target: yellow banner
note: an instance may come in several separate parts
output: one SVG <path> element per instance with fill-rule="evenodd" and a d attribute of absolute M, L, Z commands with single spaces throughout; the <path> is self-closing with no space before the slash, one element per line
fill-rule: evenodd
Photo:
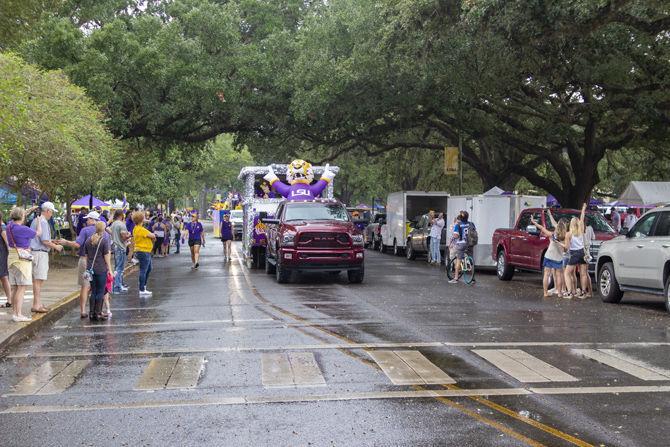
<path fill-rule="evenodd" d="M 445 147 L 444 152 L 444 171 L 446 175 L 458 175 L 459 169 L 459 149 L 456 147 Z"/>

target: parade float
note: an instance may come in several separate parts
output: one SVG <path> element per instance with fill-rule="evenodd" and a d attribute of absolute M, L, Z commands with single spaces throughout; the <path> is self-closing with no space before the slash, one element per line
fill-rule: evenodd
<path fill-rule="evenodd" d="M 267 226 L 262 222 L 262 218 L 273 217 L 280 203 L 286 200 L 284 194 L 292 200 L 311 200 L 316 197 L 333 199 L 333 178 L 339 172 L 339 168 L 335 166 L 312 166 L 301 160 L 297 160 L 287 165 L 274 164 L 269 166 L 247 166 L 242 169 L 238 177 L 244 184 L 241 200 L 243 220 L 242 249 L 245 263 L 252 268 L 263 268 L 265 264 L 265 259 L 267 240 L 266 234 Z M 329 180 L 321 178 L 314 183 L 315 177 L 325 175 Z M 281 181 L 281 175 L 285 178 L 286 182 Z"/>

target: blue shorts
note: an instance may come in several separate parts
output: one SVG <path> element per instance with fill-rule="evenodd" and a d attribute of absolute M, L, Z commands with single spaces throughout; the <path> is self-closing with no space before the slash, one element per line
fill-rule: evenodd
<path fill-rule="evenodd" d="M 546 268 L 557 269 L 562 269 L 563 267 L 563 261 L 555 261 L 548 259 L 545 258 L 543 261 L 543 266 Z"/>

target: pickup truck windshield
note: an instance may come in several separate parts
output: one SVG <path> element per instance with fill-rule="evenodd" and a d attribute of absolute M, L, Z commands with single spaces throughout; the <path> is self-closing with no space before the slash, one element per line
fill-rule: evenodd
<path fill-rule="evenodd" d="M 585 216 L 585 222 L 587 226 L 591 226 L 595 232 L 616 233 L 600 213 L 587 213 Z M 552 213 L 556 222 L 562 218 L 566 218 L 569 222 L 573 216 L 579 218 L 579 213 L 566 213 L 559 210 L 553 211 L 552 209 Z"/>
<path fill-rule="evenodd" d="M 285 213 L 285 221 L 290 221 L 301 220 L 305 221 L 322 220 L 326 220 L 349 221 L 349 217 L 347 211 L 343 206 L 338 204 L 312 203 L 306 204 L 295 203 L 287 205 Z"/>

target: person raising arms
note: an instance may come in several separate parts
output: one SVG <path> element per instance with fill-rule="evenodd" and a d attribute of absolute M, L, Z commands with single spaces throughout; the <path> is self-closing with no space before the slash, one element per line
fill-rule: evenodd
<path fill-rule="evenodd" d="M 563 281 L 563 256 L 564 248 L 562 244 L 565 238 L 567 230 L 566 220 L 562 219 L 557 223 L 554 220 L 550 210 L 547 210 L 554 228 L 553 232 L 549 230 L 538 222 L 531 215 L 531 223 L 537 227 L 543 235 L 550 239 L 549 247 L 545 253 L 543 261 L 544 274 L 543 277 L 543 294 L 545 298 L 549 297 L 549 284 L 553 275 L 554 287 L 560 297 L 564 288 Z"/>
<path fill-rule="evenodd" d="M 581 211 L 580 218 L 573 217 L 570 222 L 569 230 L 566 234 L 564 245 L 565 249 L 569 250 L 570 256 L 567 267 L 565 270 L 565 278 L 569 296 L 576 297 L 582 299 L 587 297 L 585 291 L 589 290 L 589 284 L 590 278 L 588 274 L 588 266 L 585 257 L 585 246 L 584 242 L 585 220 L 586 204 L 584 204 Z M 578 293 L 576 277 L 577 271 L 580 275 L 581 287 Z"/>

